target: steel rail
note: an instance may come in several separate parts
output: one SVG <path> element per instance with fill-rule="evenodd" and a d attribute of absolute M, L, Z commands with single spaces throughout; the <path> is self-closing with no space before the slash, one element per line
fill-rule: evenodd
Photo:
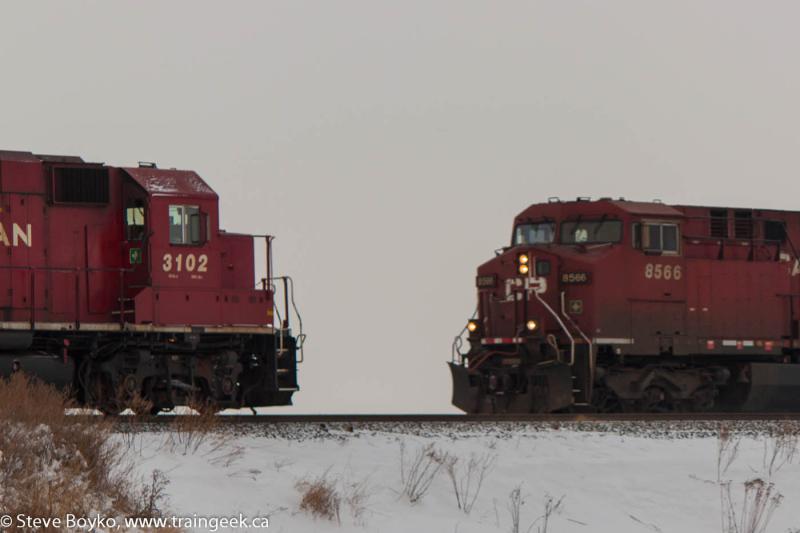
<path fill-rule="evenodd" d="M 333 414 L 299 415 L 217 415 L 215 420 L 221 424 L 299 424 L 356 423 L 360 424 L 379 423 L 437 423 L 446 424 L 519 423 L 624 422 L 683 422 L 700 421 L 704 422 L 753 421 L 800 421 L 800 412 L 785 413 L 578 413 L 522 414 L 467 415 L 459 414 Z M 119 423 L 145 423 L 168 424 L 187 415 L 162 414 L 150 417 L 118 416 L 112 420 Z M 79 418 L 91 417 L 94 415 L 75 415 Z"/>

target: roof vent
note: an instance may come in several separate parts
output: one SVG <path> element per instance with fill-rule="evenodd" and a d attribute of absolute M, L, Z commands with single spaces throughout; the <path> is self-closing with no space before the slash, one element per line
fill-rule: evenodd
<path fill-rule="evenodd" d="M 581 202 L 586 201 L 584 202 L 589 202 L 591 201 L 591 197 L 584 196 L 581 196 L 577 197 L 576 201 Z"/>
<path fill-rule="evenodd" d="M 155 162 L 149 162 L 139 161 L 138 164 L 139 168 L 157 168 L 157 166 Z"/>
<path fill-rule="evenodd" d="M 559 197 L 549 197 L 548 199 L 548 203 L 560 203 L 561 201 Z"/>

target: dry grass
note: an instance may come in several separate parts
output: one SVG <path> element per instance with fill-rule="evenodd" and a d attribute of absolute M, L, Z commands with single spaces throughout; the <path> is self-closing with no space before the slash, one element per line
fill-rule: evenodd
<path fill-rule="evenodd" d="M 770 478 L 785 466 L 794 462 L 800 454 L 800 436 L 796 427 L 792 424 L 788 422 L 784 422 L 765 440 L 763 456 L 763 469 L 766 476 Z"/>
<path fill-rule="evenodd" d="M 774 513 L 783 501 L 783 497 L 777 490 L 771 480 L 773 475 L 786 465 L 793 462 L 798 455 L 798 447 L 800 440 L 796 431 L 790 424 L 784 424 L 765 440 L 762 464 L 764 478 L 755 478 L 742 483 L 743 491 L 741 498 L 735 497 L 732 489 L 734 482 L 729 479 L 724 479 L 728 470 L 737 458 L 741 439 L 723 426 L 718 434 L 717 481 L 720 492 L 721 527 L 722 533 L 765 533 Z"/>
<path fill-rule="evenodd" d="M 174 417 L 168 436 L 167 445 L 172 452 L 178 452 L 184 455 L 196 453 L 200 447 L 210 439 L 213 435 L 218 434 L 219 420 L 213 407 L 206 403 L 192 400 L 188 405 L 196 414 L 186 414 Z"/>
<path fill-rule="evenodd" d="M 302 481 L 297 484 L 297 488 L 301 495 L 300 510 L 307 512 L 316 518 L 320 518 L 341 523 L 341 515 L 340 513 L 342 498 L 336 486 L 336 483 L 328 478 L 328 472 L 312 481 Z"/>
<path fill-rule="evenodd" d="M 355 524 L 365 526 L 366 524 L 366 516 L 369 509 L 367 505 L 370 495 L 370 489 L 367 478 L 361 481 L 348 484 L 346 488 L 344 500 L 349 508 Z"/>
<path fill-rule="evenodd" d="M 144 487 L 132 480 L 132 465 L 126 458 L 124 445 L 112 436 L 112 422 L 99 417 L 91 419 L 67 416 L 65 409 L 75 407 L 65 393 L 18 373 L 7 380 L 0 380 L 0 506 L 4 513 L 44 517 L 62 517 L 66 515 L 89 516 L 98 513 L 108 517 L 131 516 L 159 516 L 164 500 L 163 479 L 157 484 Z"/>
<path fill-rule="evenodd" d="M 517 485 L 511 492 L 509 496 L 509 501 L 507 505 L 511 520 L 511 527 L 510 529 L 511 533 L 520 533 L 521 508 L 525 503 L 521 485 Z"/>
<path fill-rule="evenodd" d="M 440 471 L 446 460 L 442 453 L 438 452 L 433 444 L 420 447 L 409 460 L 406 454 L 404 442 L 401 446 L 400 467 L 401 473 L 402 493 L 412 504 L 421 501 Z"/>
<path fill-rule="evenodd" d="M 354 525 L 361 526 L 366 526 L 366 519 L 369 513 L 368 501 L 371 495 L 371 489 L 367 478 L 357 481 L 348 480 L 344 474 L 337 476 L 332 476 L 329 469 L 316 478 L 303 480 L 297 483 L 296 487 L 301 495 L 299 510 L 310 514 L 314 517 L 336 522 L 341 525 L 345 510 L 349 510 L 349 515 Z"/>
<path fill-rule="evenodd" d="M 544 512 L 533 524 L 540 523 L 537 528 L 538 533 L 547 533 L 551 518 L 556 514 L 559 514 L 563 509 L 564 496 L 563 496 L 556 500 L 555 498 L 547 494 L 544 499 Z"/>
<path fill-rule="evenodd" d="M 775 511 L 780 505 L 783 499 L 782 495 L 776 491 L 773 483 L 764 481 L 760 479 L 754 479 L 744 483 L 744 494 L 741 502 L 737 505 L 731 493 L 731 482 L 724 484 L 726 506 L 723 527 L 723 533 L 764 533 Z M 739 512 L 735 512 L 738 506 Z"/>
<path fill-rule="evenodd" d="M 485 454 L 480 456 L 470 455 L 469 459 L 465 462 L 450 454 L 444 454 L 438 458 L 443 465 L 452 485 L 458 508 L 466 514 L 470 513 L 478 497 L 486 477 L 495 466 L 497 455 Z"/>

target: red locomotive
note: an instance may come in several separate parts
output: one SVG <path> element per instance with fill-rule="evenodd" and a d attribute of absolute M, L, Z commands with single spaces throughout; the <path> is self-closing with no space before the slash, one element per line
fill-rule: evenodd
<path fill-rule="evenodd" d="M 597 201 L 581 198 L 568 202 L 553 200 L 531 206 L 515 217 L 511 245 L 497 252 L 497 256 L 479 267 L 476 280 L 478 299 L 476 314 L 456 341 L 450 366 L 454 383 L 453 404 L 467 412 L 550 412 L 568 409 L 611 411 L 670 411 L 675 410 L 784 411 L 800 409 L 800 264 L 795 243 L 800 244 L 800 212 L 757 209 L 680 206 L 607 199 Z M 462 334 L 468 337 L 469 351 L 460 353 Z"/>
<path fill-rule="evenodd" d="M 73 391 L 78 401 L 112 414 L 138 395 L 151 404 L 153 413 L 192 401 L 217 408 L 290 404 L 297 387 L 297 358 L 304 336 L 292 336 L 289 322 L 291 279 L 272 277 L 271 237 L 263 235 L 268 273 L 257 287 L 254 268 L 255 236 L 229 233 L 219 229 L 218 195 L 193 171 L 159 169 L 153 164 L 140 164 L 138 168 L 117 168 L 72 157 L 0 151 L 0 246 L 6 250 L 0 256 L 0 376 L 21 370 Z M 285 295 L 282 317 L 275 317 L 275 282 L 282 286 Z"/>

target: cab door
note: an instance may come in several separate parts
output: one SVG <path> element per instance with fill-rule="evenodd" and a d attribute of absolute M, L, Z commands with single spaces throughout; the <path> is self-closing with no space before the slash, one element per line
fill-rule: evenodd
<path fill-rule="evenodd" d="M 124 275 L 124 293 L 127 299 L 131 299 L 144 288 L 150 286 L 151 282 L 149 256 L 149 243 L 151 234 L 149 218 L 150 212 L 148 197 L 146 193 L 137 187 L 125 184 L 123 198 L 123 216 L 122 265 L 127 270 Z M 130 305 L 126 307 L 132 308 L 134 306 Z"/>

